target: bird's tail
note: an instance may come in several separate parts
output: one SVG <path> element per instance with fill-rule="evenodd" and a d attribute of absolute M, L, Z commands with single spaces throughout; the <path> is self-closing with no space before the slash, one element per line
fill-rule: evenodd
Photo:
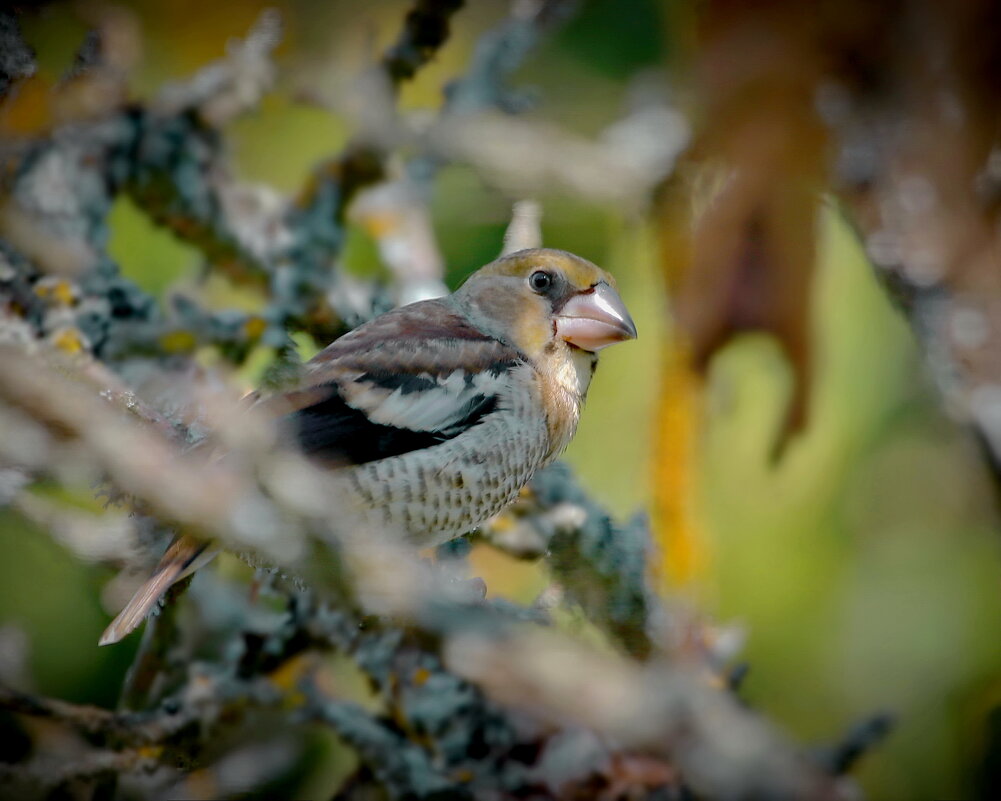
<path fill-rule="evenodd" d="M 117 643 L 139 626 L 169 587 L 209 562 L 219 552 L 208 547 L 207 543 L 185 536 L 180 536 L 171 543 L 152 575 L 135 594 L 125 607 L 105 630 L 98 643 L 102 646 Z"/>

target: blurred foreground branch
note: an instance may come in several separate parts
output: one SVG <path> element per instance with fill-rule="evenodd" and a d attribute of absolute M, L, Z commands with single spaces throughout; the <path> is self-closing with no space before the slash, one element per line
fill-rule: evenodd
<path fill-rule="evenodd" d="M 147 686 L 179 688 L 162 697 L 156 689 L 136 715 L 96 712 L 7 692 L 0 705 L 23 714 L 55 718 L 113 748 L 150 739 L 171 747 L 160 754 L 169 763 L 179 747 L 197 761 L 202 742 L 174 743 L 188 720 L 223 727 L 228 705 L 252 699 L 302 710 L 293 718 L 323 721 L 352 743 L 383 785 L 402 798 L 415 786 L 475 793 L 476 786 L 518 788 L 537 780 L 532 770 L 503 756 L 525 739 L 542 755 L 554 731 L 585 729 L 594 733 L 608 750 L 654 754 L 694 788 L 714 796 L 841 798 L 847 791 L 709 680 L 715 672 L 708 653 L 690 663 L 651 659 L 645 665 L 590 649 L 490 602 L 479 601 L 462 582 L 441 582 L 437 572 L 383 532 L 342 530 L 344 514 L 325 487 L 324 471 L 275 451 L 251 414 L 221 414 L 232 421 L 220 433 L 233 455 L 213 465 L 194 466 L 190 456 L 76 381 L 10 348 L 0 361 L 0 427 L 18 426 L 22 438 L 1 437 L 3 458 L 55 476 L 82 464 L 98 468 L 137 503 L 190 532 L 218 537 L 232 550 L 249 551 L 301 574 L 321 597 L 336 599 L 337 611 L 314 605 L 298 592 L 285 596 L 289 613 L 268 613 L 230 601 L 229 621 L 221 628 L 207 615 L 181 629 L 159 669 L 166 675 Z M 645 655 L 666 636 L 657 633 L 652 597 L 644 588 L 643 555 L 647 539 L 614 537 L 592 552 L 587 527 L 609 525 L 567 512 L 575 505 L 590 503 L 563 470 L 539 477 L 535 494 L 541 521 L 559 506 L 564 515 L 548 545 L 556 575 L 565 575 L 565 591 L 600 623 L 609 614 L 608 631 L 624 648 Z M 403 779 L 390 767 L 403 744 L 377 720 L 327 697 L 323 665 L 308 656 L 316 648 L 349 654 L 368 675 L 386 704 L 400 704 L 394 717 L 431 740 L 429 746 L 405 745 L 436 753 L 461 774 L 412 761 Z M 471 741 L 486 726 L 487 757 L 477 758 Z M 335 562 L 305 557 L 318 549 L 336 552 Z M 383 623 L 358 624 L 372 613 L 392 618 Z M 198 603 L 219 608 L 221 597 L 202 597 Z M 623 551 L 603 564 L 610 545 Z M 34 445 L 29 451 L 18 449 L 27 437 Z M 431 648 L 420 644 L 421 636 L 433 638 Z"/>

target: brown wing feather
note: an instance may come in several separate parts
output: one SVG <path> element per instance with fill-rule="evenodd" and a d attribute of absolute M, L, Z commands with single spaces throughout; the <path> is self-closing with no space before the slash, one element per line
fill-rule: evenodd
<path fill-rule="evenodd" d="M 99 641 L 100 646 L 117 643 L 141 624 L 166 590 L 176 582 L 200 567 L 215 556 L 216 551 L 209 551 L 206 543 L 186 536 L 182 536 L 175 539 L 168 548 L 152 575 L 135 594 L 126 606 L 105 630 Z"/>
<path fill-rule="evenodd" d="M 446 300 L 434 299 L 403 306 L 382 315 L 339 338 L 322 350 L 307 363 L 303 387 L 316 386 L 351 371 L 409 374 L 425 373 L 446 376 L 458 370 L 474 373 L 523 357 L 513 348 L 476 329 Z"/>

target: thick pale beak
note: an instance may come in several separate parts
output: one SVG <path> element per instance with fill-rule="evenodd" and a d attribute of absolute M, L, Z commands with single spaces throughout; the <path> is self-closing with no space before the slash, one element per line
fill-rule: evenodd
<path fill-rule="evenodd" d="M 566 341 L 586 351 L 596 352 L 610 345 L 637 337 L 637 330 L 619 294 L 608 283 L 600 282 L 590 289 L 573 296 L 565 303 L 556 318 L 557 335 Z"/>

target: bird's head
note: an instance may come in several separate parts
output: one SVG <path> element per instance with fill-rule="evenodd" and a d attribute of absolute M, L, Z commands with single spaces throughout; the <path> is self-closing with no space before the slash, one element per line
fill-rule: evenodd
<path fill-rule="evenodd" d="M 588 261 L 565 251 L 541 248 L 524 250 L 500 258 L 475 272 L 454 295 L 455 301 L 480 329 L 517 348 L 530 358 L 536 358 L 553 345 L 563 343 L 590 352 L 637 337 L 636 329 L 610 274 Z"/>

